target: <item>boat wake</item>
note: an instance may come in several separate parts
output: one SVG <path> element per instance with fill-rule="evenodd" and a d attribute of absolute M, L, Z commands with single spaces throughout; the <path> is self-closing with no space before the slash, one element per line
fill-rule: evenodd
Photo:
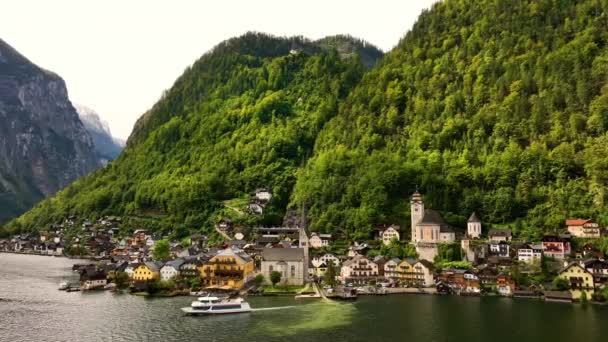
<path fill-rule="evenodd" d="M 277 307 L 261 308 L 252 308 L 251 311 L 265 311 L 276 310 L 287 309 L 294 308 L 297 306 L 285 306 L 281 307 Z"/>

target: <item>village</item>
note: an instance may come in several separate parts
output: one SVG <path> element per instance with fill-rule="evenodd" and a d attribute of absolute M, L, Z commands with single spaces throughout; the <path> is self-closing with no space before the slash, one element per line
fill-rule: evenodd
<path fill-rule="evenodd" d="M 248 235 L 234 229 L 232 222 L 226 218 L 219 221 L 214 229 L 224 238 L 222 242 L 212 242 L 206 235 L 194 234 L 181 241 L 174 241 L 141 228 L 131 229 L 124 227 L 120 217 L 107 217 L 93 221 L 82 220 L 74 216 L 66 218 L 62 224 L 51 225 L 40 234 L 24 233 L 0 241 L 0 252 L 89 258 L 91 262 L 74 265 L 74 271 L 78 273 L 79 283 L 63 288 L 68 290 L 125 289 L 135 294 L 169 296 L 218 292 L 272 295 L 292 295 L 315 298 L 354 299 L 357 295 L 406 293 L 475 296 L 499 296 L 543 299 L 547 301 L 604 303 L 608 298 L 608 264 L 600 247 L 595 243 L 605 236 L 607 230 L 591 219 L 572 218 L 565 221 L 561 231 L 536 241 L 521 241 L 507 228 L 486 228 L 475 212 L 470 215 L 466 227 L 452 227 L 444 221 L 440 212 L 425 207 L 423 196 L 415 191 L 410 200 L 411 219 L 410 238 L 404 242 L 405 231 L 397 225 L 379 225 L 368 240 L 350 242 L 336 235 L 308 231 L 305 216 L 289 211 L 281 227 L 254 227 Z M 260 215 L 272 197 L 271 191 L 261 189 L 253 193 L 248 207 L 252 215 Z"/>

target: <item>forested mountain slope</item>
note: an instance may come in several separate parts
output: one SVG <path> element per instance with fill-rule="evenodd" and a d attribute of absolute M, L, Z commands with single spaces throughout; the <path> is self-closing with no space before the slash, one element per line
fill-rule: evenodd
<path fill-rule="evenodd" d="M 417 185 L 426 196 L 428 206 L 447 211 L 449 220 L 462 226 L 470 213 L 475 210 L 486 223 L 513 223 L 517 233 L 530 237 L 560 228 L 567 217 L 595 217 L 607 225 L 608 145 L 608 3 L 604 1 L 550 1 L 446 0 L 421 15 L 415 26 L 383 60 L 351 93 L 337 116 L 326 125 L 316 142 L 315 155 L 298 177 L 293 203 L 309 202 L 313 227 L 329 231 L 342 224 L 358 235 L 366 235 L 375 223 L 408 222 L 408 197 Z"/>
<path fill-rule="evenodd" d="M 311 155 L 316 138 L 326 122 L 337 114 L 339 101 L 343 100 L 366 71 L 359 58 L 343 58 L 336 50 L 321 46 L 302 38 L 278 38 L 262 34 L 251 33 L 222 43 L 205 55 L 184 72 L 151 110 L 140 118 L 122 154 L 105 168 L 77 181 L 53 198 L 44 202 L 11 224 L 11 228 L 35 229 L 73 214 L 89 216 L 110 215 L 125 215 L 156 218 L 159 228 L 167 230 L 180 226 L 195 230 L 212 227 L 214 215 L 223 201 L 249 193 L 259 187 L 268 187 L 275 193 L 264 219 L 269 223 L 279 223 L 290 197 L 297 171 Z"/>

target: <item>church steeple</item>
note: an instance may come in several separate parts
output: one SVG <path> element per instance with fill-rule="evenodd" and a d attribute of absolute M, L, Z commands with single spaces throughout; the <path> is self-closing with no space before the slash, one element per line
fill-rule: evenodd
<path fill-rule="evenodd" d="M 303 278 L 306 283 L 308 278 L 309 256 L 309 239 L 307 223 L 307 213 L 306 206 L 304 203 L 302 206 L 302 216 L 299 229 L 299 248 L 303 249 L 304 258 L 303 263 Z"/>
<path fill-rule="evenodd" d="M 424 217 L 424 204 L 422 196 L 417 189 L 412 196 L 410 201 L 411 207 L 411 240 L 415 243 L 419 241 L 421 237 L 418 231 L 417 226 L 418 222 Z"/>

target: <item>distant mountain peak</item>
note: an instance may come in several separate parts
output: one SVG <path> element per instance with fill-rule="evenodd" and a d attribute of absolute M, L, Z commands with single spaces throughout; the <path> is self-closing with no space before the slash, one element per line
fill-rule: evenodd
<path fill-rule="evenodd" d="M 79 104 L 74 104 L 75 107 L 85 128 L 91 136 L 97 152 L 102 163 L 104 164 L 111 160 L 115 159 L 121 152 L 124 146 L 124 141 L 121 140 L 112 136 L 109 125 L 106 121 L 101 119 L 100 115 L 92 109 L 86 106 Z"/>

